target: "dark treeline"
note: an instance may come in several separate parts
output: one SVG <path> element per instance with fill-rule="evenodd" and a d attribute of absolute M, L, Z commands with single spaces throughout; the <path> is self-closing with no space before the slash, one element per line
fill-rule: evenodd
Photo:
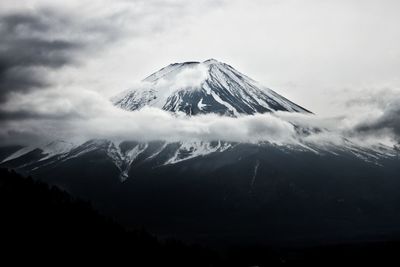
<path fill-rule="evenodd" d="M 59 188 L 29 178 L 24 178 L 15 172 L 0 168 L 0 208 L 1 230 L 0 234 L 1 250 L 1 261 L 11 260 L 15 263 L 22 261 L 33 263 L 49 261 L 56 265 L 67 262 L 78 264 L 88 261 L 93 264 L 102 263 L 123 264 L 127 266 L 259 266 L 313 264 L 323 265 L 338 264 L 376 264 L 400 262 L 400 243 L 395 241 L 389 242 L 375 242 L 307 248 L 288 249 L 257 246 L 214 250 L 173 240 L 160 240 L 143 230 L 127 230 L 111 219 L 96 212 L 89 203 L 75 198 Z"/>
<path fill-rule="evenodd" d="M 66 192 L 58 188 L 30 178 L 24 178 L 15 172 L 0 168 L 0 207 L 1 229 L 0 237 L 1 247 L 1 260 L 7 257 L 13 260 L 27 260 L 31 262 L 44 261 L 54 259 L 79 263 L 84 259 L 94 263 L 102 263 L 106 261 L 114 263 L 118 262 L 136 266 L 149 266 L 171 264 L 178 266 L 206 266 L 211 262 L 216 262 L 216 256 L 210 251 L 197 246 L 187 245 L 174 240 L 169 240 L 161 242 L 144 230 L 128 231 L 119 224 L 95 211 L 89 203 L 73 197 Z"/>

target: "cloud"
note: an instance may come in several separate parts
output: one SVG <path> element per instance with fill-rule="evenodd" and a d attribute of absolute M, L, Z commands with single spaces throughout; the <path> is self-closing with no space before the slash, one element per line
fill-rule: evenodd
<path fill-rule="evenodd" d="M 2 107 L 2 112 L 12 114 L 17 117 L 3 122 L 3 126 L 0 132 L 1 140 L 8 144 L 21 142 L 24 137 L 24 144 L 31 144 L 40 139 L 44 140 L 62 139 L 76 141 L 82 141 L 97 138 L 103 138 L 117 140 L 141 140 L 145 141 L 158 140 L 178 141 L 183 140 L 222 140 L 240 142 L 252 142 L 267 141 L 277 143 L 286 143 L 294 136 L 295 132 L 293 125 L 271 114 L 260 114 L 235 118 L 221 116 L 213 114 L 190 117 L 183 114 L 174 114 L 155 108 L 144 108 L 138 111 L 131 112 L 120 109 L 112 105 L 109 100 L 96 93 L 86 90 L 72 91 L 61 96 L 57 90 L 51 92 L 47 91 L 40 91 L 31 93 L 29 98 L 14 97 L 9 104 Z M 14 101 L 21 104 L 17 109 Z"/>
<path fill-rule="evenodd" d="M 382 97 L 371 98 L 368 104 L 367 104 L 370 108 L 375 106 L 381 109 L 375 112 L 377 113 L 365 120 L 357 123 L 354 128 L 354 131 L 359 134 L 372 135 L 370 134 L 381 136 L 390 135 L 394 137 L 400 144 L 400 92 L 387 94 L 387 90 L 384 97 L 390 98 L 386 101 L 382 103 Z"/>
<path fill-rule="evenodd" d="M 177 88 L 192 88 L 197 86 L 207 79 L 208 75 L 208 71 L 207 67 L 203 64 L 197 64 L 192 67 L 183 69 L 182 71 L 178 73 L 173 81 L 172 80 L 173 84 L 169 85 L 170 87 Z"/>
<path fill-rule="evenodd" d="M 342 110 L 339 115 L 333 117 L 319 116 L 305 116 L 301 114 L 291 113 L 276 113 L 279 117 L 302 127 L 302 129 L 314 130 L 314 133 L 306 137 L 307 140 L 332 139 L 340 142 L 340 139 L 346 138 L 365 145 L 371 144 L 400 142 L 400 90 L 393 88 L 386 88 L 378 89 L 371 89 L 355 90 L 351 93 L 347 95 L 347 99 L 341 104 Z"/>
<path fill-rule="evenodd" d="M 82 9 L 82 13 L 77 14 L 75 9 L 40 5 L 32 9 L 13 9 L 0 12 L 0 33 L 2 40 L 0 44 L 0 102 L 5 102 L 11 94 L 25 93 L 35 90 L 40 90 L 59 85 L 63 71 L 66 67 L 80 67 L 110 44 L 123 39 L 122 33 L 125 29 L 120 20 L 121 15 L 116 11 L 103 15 L 90 15 Z"/>
<path fill-rule="evenodd" d="M 202 82 L 206 80 L 208 76 L 208 67 L 204 64 L 196 62 L 185 63 L 184 67 L 178 66 L 174 64 L 170 65 L 166 67 L 166 72 L 163 76 L 159 77 L 153 77 L 157 79 L 155 81 L 151 75 L 143 81 L 137 84 L 134 88 L 137 89 L 152 87 L 156 89 L 161 92 L 165 92 L 167 94 L 171 93 L 171 90 L 184 89 L 191 89 L 199 86 Z M 150 80 L 146 79 L 150 78 Z"/>
<path fill-rule="evenodd" d="M 59 68 L 67 64 L 71 64 L 75 59 L 72 55 L 83 48 L 84 44 L 80 42 L 72 40 L 57 38 L 52 37 L 52 32 L 59 28 L 63 28 L 68 27 L 68 20 L 49 11 L 39 11 L 33 14 L 31 13 L 18 13 L 2 15 L 0 18 L 0 33 L 2 37 L 2 41 L 0 44 L 0 101 L 4 101 L 10 92 L 26 92 L 35 88 L 42 88 L 49 85 L 43 70 L 49 68 Z"/>
<path fill-rule="evenodd" d="M 241 116 L 237 118 L 220 116 L 213 114 L 194 116 L 170 113 L 157 108 L 146 107 L 137 111 L 126 111 L 113 106 L 109 100 L 98 93 L 80 88 L 64 92 L 53 90 L 34 91 L 25 96 L 19 95 L 14 95 L 7 104 L 1 107 L 1 113 L 8 113 L 8 119 L 3 120 L 0 136 L 3 145 L 8 144 L 21 144 L 30 145 L 57 139 L 75 142 L 81 142 L 96 138 L 116 140 L 133 140 L 144 141 L 159 140 L 174 141 L 197 140 L 208 141 L 219 140 L 251 143 L 268 142 L 280 145 L 285 144 L 343 145 L 349 141 L 366 146 L 382 143 L 393 144 L 389 141 L 398 139 L 399 113 L 399 102 L 394 97 L 392 102 L 382 106 L 377 105 L 377 115 L 373 118 L 349 112 L 347 116 L 327 117 L 286 112 L 281 112 Z M 368 105 L 364 102 L 360 105 L 371 108 L 372 104 Z M 353 110 L 360 109 L 353 104 Z M 376 98 L 370 98 L 380 103 Z"/>

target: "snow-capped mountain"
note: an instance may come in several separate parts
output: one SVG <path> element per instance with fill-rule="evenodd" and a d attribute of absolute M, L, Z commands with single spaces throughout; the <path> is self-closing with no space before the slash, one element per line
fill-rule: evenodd
<path fill-rule="evenodd" d="M 142 87 L 126 91 L 112 99 L 113 103 L 122 108 L 133 111 L 146 106 L 156 107 L 171 112 L 183 112 L 189 115 L 212 113 L 233 116 L 242 116 L 265 112 L 284 111 L 306 113 L 311 112 L 297 105 L 239 72 L 229 65 L 212 59 L 201 62 L 195 62 L 175 63 L 163 68 L 144 79 Z M 191 140 L 176 142 L 157 141 L 153 142 L 138 142 L 134 140 L 121 140 L 117 142 L 110 140 L 91 140 L 78 144 L 58 140 L 45 144 L 29 147 L 24 147 L 2 159 L 2 164 L 30 171 L 43 169 L 78 158 L 83 158 L 92 153 L 100 153 L 119 171 L 119 181 L 124 181 L 135 175 L 132 168 L 140 162 L 152 162 L 152 167 L 157 167 L 172 165 L 213 155 L 217 157 L 223 157 L 235 150 L 237 143 L 220 140 L 209 141 Z M 275 144 L 267 142 L 256 144 L 241 144 L 241 148 L 256 145 L 266 152 L 271 145 L 287 153 L 299 152 L 310 153 L 324 157 L 328 155 L 335 155 L 339 157 L 346 155 L 374 164 L 380 164 L 381 159 L 393 158 L 397 155 L 393 149 L 384 145 L 379 145 L 375 147 L 357 145 L 344 138 L 341 146 L 327 143 L 316 144 L 308 142 L 299 137 L 289 144 Z M 305 129 L 295 125 L 300 136 L 309 134 L 309 129 Z M 243 149 L 243 156 L 247 155 L 247 150 Z M 325 131 L 323 128 L 317 131 Z"/>
<path fill-rule="evenodd" d="M 201 62 L 195 62 L 175 63 L 163 68 L 144 79 L 142 86 L 124 92 L 112 99 L 114 104 L 122 108 L 133 111 L 146 106 L 156 107 L 171 112 L 183 112 L 189 115 L 212 113 L 233 116 L 242 116 L 265 112 L 284 111 L 306 113 L 311 112 L 297 105 L 239 72 L 229 65 L 212 59 Z M 78 158 L 83 158 L 92 153 L 101 153 L 112 165 L 118 169 L 120 181 L 124 181 L 135 175 L 131 168 L 140 162 L 153 162 L 152 167 L 168 166 L 212 155 L 223 158 L 232 151 L 238 144 L 234 142 L 226 142 L 222 140 L 206 141 L 197 140 L 176 142 L 157 141 L 153 142 L 138 142 L 134 140 L 125 140 L 117 142 L 109 140 L 91 140 L 78 144 L 58 140 L 45 144 L 29 147 L 24 147 L 2 159 L 1 164 L 23 169 L 29 172 L 57 165 Z M 294 151 L 314 154 L 323 157 L 327 155 L 335 155 L 339 157 L 347 155 L 375 164 L 380 164 L 381 159 L 393 158 L 397 156 L 392 147 L 381 145 L 374 148 L 357 145 L 343 138 L 343 145 L 309 143 L 299 138 L 288 144 L 273 144 L 266 142 L 262 144 L 241 144 L 241 147 L 257 145 L 262 151 L 272 145 L 283 151 L 290 153 Z M 305 129 L 295 126 L 300 135 L 308 134 L 309 129 Z M 247 153 L 245 148 L 243 156 Z"/>
<path fill-rule="evenodd" d="M 115 105 L 127 110 L 136 110 L 146 106 L 151 106 L 161 108 L 164 110 L 174 112 L 183 112 L 189 115 L 209 113 L 214 113 L 225 115 L 237 116 L 241 114 L 250 114 L 277 111 L 284 111 L 309 113 L 309 111 L 283 97 L 272 90 L 261 85 L 257 82 L 236 70 L 229 65 L 218 61 L 214 59 L 210 59 L 203 62 L 188 62 L 171 64 L 152 74 L 143 80 L 143 85 L 138 88 L 132 88 L 112 98 L 112 101 Z"/>
<path fill-rule="evenodd" d="M 391 147 L 381 144 L 374 146 L 355 143 L 343 137 L 341 143 L 314 142 L 303 137 L 315 131 L 321 132 L 326 129 L 305 129 L 295 125 L 298 136 L 290 143 L 277 143 L 269 142 L 249 143 L 229 142 L 221 140 L 209 141 L 193 140 L 140 142 L 136 140 L 90 140 L 75 144 L 59 140 L 35 146 L 0 150 L 0 166 L 15 169 L 20 172 L 29 174 L 61 187 L 73 194 L 91 201 L 103 212 L 111 214 L 130 226 L 145 225 L 157 234 L 201 238 L 205 232 L 211 238 L 235 238 L 242 233 L 253 242 L 257 236 L 273 242 L 273 238 L 292 241 L 306 233 L 316 237 L 335 238 L 340 235 L 350 238 L 359 234 L 381 233 L 381 225 L 389 225 L 387 235 L 400 232 L 400 207 L 397 203 L 400 184 L 398 177 L 400 170 L 399 153 Z M 137 110 L 147 105 L 173 112 L 183 112 L 189 115 L 212 113 L 236 117 L 266 112 L 282 111 L 310 113 L 304 109 L 225 64 L 214 60 L 202 62 L 191 62 L 171 64 L 146 78 L 142 86 L 127 91 L 111 99 L 116 106 L 129 110 Z"/>

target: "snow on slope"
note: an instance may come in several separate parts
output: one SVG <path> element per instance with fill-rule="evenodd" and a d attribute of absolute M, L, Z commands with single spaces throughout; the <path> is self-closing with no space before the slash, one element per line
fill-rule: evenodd
<path fill-rule="evenodd" d="M 99 139 L 93 139 L 78 146 L 62 141 L 51 142 L 42 147 L 30 147 L 24 148 L 8 157 L 8 158 L 1 163 L 14 160 L 36 149 L 41 150 L 43 155 L 35 160 L 24 163 L 19 167 L 29 168 L 29 164 L 32 170 L 36 170 L 57 162 L 63 162 L 74 159 L 79 158 L 92 152 L 103 152 L 120 171 L 120 179 L 123 183 L 129 176 L 129 172 L 138 156 L 147 151 L 149 147 L 149 143 L 130 142 L 114 142 L 109 140 Z M 226 142 L 219 141 L 213 142 L 192 141 L 190 142 L 181 142 L 173 143 L 161 142 L 143 157 L 141 161 L 149 161 L 154 159 L 166 150 L 169 157 L 161 158 L 160 165 L 168 165 L 173 164 L 194 158 L 208 155 L 212 153 L 222 152 L 230 148 L 232 145 Z"/>
<path fill-rule="evenodd" d="M 145 78 L 141 88 L 135 88 L 125 91 L 118 95 L 112 98 L 112 102 L 117 106 L 127 110 L 136 110 L 146 106 L 151 106 L 156 107 L 173 112 L 183 112 L 190 115 L 209 113 L 215 113 L 223 115 L 230 115 L 237 116 L 241 114 L 251 114 L 278 111 L 283 111 L 309 113 L 307 110 L 281 96 L 272 90 L 261 85 L 257 82 L 243 74 L 239 72 L 229 65 L 218 61 L 214 59 L 210 59 L 203 62 L 196 62 L 174 63 Z"/>
<path fill-rule="evenodd" d="M 30 146 L 24 147 L 12 154 L 8 157 L 3 160 L 2 163 L 5 162 L 13 160 L 23 156 L 36 149 L 40 149 L 42 152 L 43 156 L 38 160 L 42 161 L 58 155 L 62 155 L 66 153 L 69 153 L 73 148 L 77 146 L 77 145 L 70 142 L 65 141 L 61 140 L 56 140 L 51 142 L 44 145 L 32 146 Z"/>
<path fill-rule="evenodd" d="M 198 141 L 192 142 L 181 142 L 179 149 L 177 149 L 173 156 L 164 163 L 164 165 L 174 164 L 180 162 L 197 157 L 206 155 L 217 152 L 222 152 L 230 148 L 232 145 L 226 142 L 219 141 L 215 143 Z"/>
<path fill-rule="evenodd" d="M 30 170 L 36 170 L 50 165 L 68 161 L 82 157 L 91 153 L 103 153 L 116 167 L 120 173 L 119 177 L 122 182 L 131 177 L 130 171 L 135 164 L 140 164 L 144 162 L 152 162 L 153 166 L 160 166 L 173 165 L 196 158 L 203 157 L 213 154 L 233 151 L 238 144 L 234 143 L 219 141 L 211 142 L 197 141 L 175 142 L 171 143 L 165 142 L 158 142 L 156 145 L 148 143 L 134 142 L 115 142 L 108 140 L 92 140 L 79 145 L 74 145 L 61 141 L 49 143 L 43 147 L 30 147 L 18 151 L 2 162 L 5 163 L 21 157 L 27 153 L 35 149 L 39 149 L 45 152 L 35 160 L 30 159 L 26 162 L 22 162 L 18 163 L 20 168 L 24 168 Z M 286 153 L 301 152 L 312 153 L 319 156 L 330 155 L 341 157 L 345 155 L 354 156 L 366 162 L 379 165 L 382 158 L 393 158 L 397 157 L 397 153 L 392 148 L 382 144 L 372 147 L 362 147 L 346 140 L 343 145 L 331 144 L 327 143 L 323 145 L 312 143 L 284 144 L 258 143 L 259 149 L 268 149 L 271 145 Z"/>
<path fill-rule="evenodd" d="M 128 178 L 128 174 L 132 164 L 135 159 L 144 151 L 145 151 L 148 146 L 149 145 L 145 143 L 143 144 L 138 144 L 131 148 L 124 151 L 122 151 L 121 147 L 113 142 L 109 142 L 108 147 L 106 151 L 108 156 L 112 159 L 114 163 L 120 171 L 120 179 L 122 182 L 126 180 Z"/>

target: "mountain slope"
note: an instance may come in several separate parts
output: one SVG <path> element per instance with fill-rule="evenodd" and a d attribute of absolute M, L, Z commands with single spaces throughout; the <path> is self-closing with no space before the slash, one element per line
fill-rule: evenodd
<path fill-rule="evenodd" d="M 22 148 L 9 155 L 7 158 L 0 162 L 0 165 L 21 169 L 28 173 L 42 169 L 52 168 L 64 162 L 70 161 L 74 159 L 81 159 L 94 153 L 101 154 L 105 161 L 116 169 L 119 174 L 119 178 L 122 182 L 131 177 L 135 177 L 135 174 L 130 171 L 138 165 L 151 163 L 152 168 L 172 165 L 198 158 L 203 158 L 214 154 L 222 158 L 228 156 L 237 146 L 246 147 L 258 146 L 261 149 L 266 149 L 272 146 L 276 149 L 291 154 L 300 152 L 309 153 L 322 157 L 329 155 L 333 155 L 337 157 L 350 156 L 369 163 L 373 165 L 380 165 L 382 160 L 391 159 L 395 159 L 397 155 L 393 149 L 384 145 L 369 148 L 356 145 L 348 141 L 342 146 L 327 145 L 323 146 L 311 143 L 283 144 L 279 145 L 267 143 L 251 144 L 241 144 L 236 142 L 216 141 L 211 142 L 201 141 L 169 142 L 163 141 L 141 142 L 131 141 L 115 142 L 110 140 L 100 139 L 85 142 L 81 144 L 70 144 L 61 140 L 52 142 L 43 146 Z M 244 150 L 243 157 L 246 156 L 247 150 Z"/>
<path fill-rule="evenodd" d="M 254 80 L 239 72 L 229 65 L 218 61 L 214 59 L 210 59 L 203 62 L 195 62 L 175 63 L 163 68 L 144 79 L 141 87 L 128 90 L 112 98 L 112 101 L 115 105 L 128 110 L 136 110 L 146 106 L 151 106 L 161 108 L 164 110 L 174 112 L 182 112 L 191 115 L 210 113 L 215 113 L 225 115 L 237 116 L 241 114 L 251 114 L 278 111 L 284 111 L 309 113 L 309 111 L 290 101 L 272 90 L 262 86 Z"/>
<path fill-rule="evenodd" d="M 31 159 L 46 156 L 34 150 L 29 155 L 2 163 L 6 167 L 17 167 L 19 172 L 26 172 L 65 189 L 73 194 L 92 201 L 100 211 L 114 216 L 128 226 L 146 225 L 149 230 L 160 235 L 200 240 L 243 240 L 251 242 L 264 242 L 290 244 L 294 241 L 303 242 L 333 241 L 363 237 L 378 238 L 400 233 L 400 207 L 397 200 L 400 183 L 398 179 L 399 166 L 396 155 L 387 156 L 371 151 L 364 151 L 350 146 L 346 149 L 333 147 L 329 150 L 321 150 L 317 147 L 304 148 L 263 144 L 203 144 L 153 142 L 149 143 L 126 142 L 118 144 L 105 140 L 98 140 L 83 144 L 61 158 L 53 157 L 40 161 Z M 128 175 L 128 179 L 121 175 L 121 170 Z M 197 156 L 191 157 L 194 151 Z"/>

